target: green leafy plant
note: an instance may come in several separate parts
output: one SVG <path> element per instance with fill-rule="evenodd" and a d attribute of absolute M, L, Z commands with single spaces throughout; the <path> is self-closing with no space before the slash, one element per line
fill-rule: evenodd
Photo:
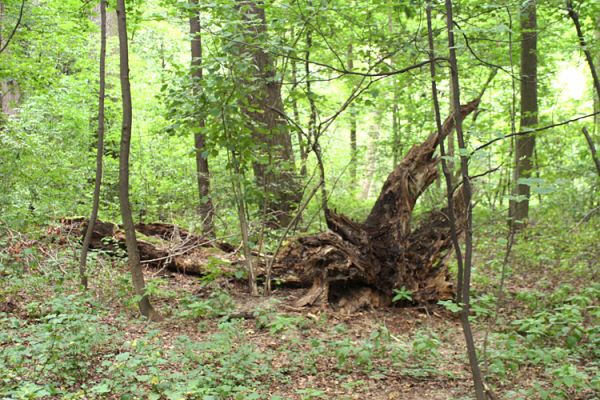
<path fill-rule="evenodd" d="M 437 304 L 442 306 L 449 311 L 453 313 L 458 313 L 462 310 L 462 306 L 451 300 L 442 300 L 444 301 L 439 301 Z"/>
<path fill-rule="evenodd" d="M 183 305 L 183 310 L 179 311 L 179 316 L 192 319 L 211 318 L 218 317 L 227 315 L 235 309 L 235 303 L 229 294 L 225 291 L 216 289 L 212 292 L 207 299 L 200 299 L 189 297 Z"/>
<path fill-rule="evenodd" d="M 392 302 L 396 303 L 397 302 L 412 302 L 412 295 L 411 291 L 402 286 L 401 288 L 393 290 L 394 294 L 393 299 L 392 297 Z"/>

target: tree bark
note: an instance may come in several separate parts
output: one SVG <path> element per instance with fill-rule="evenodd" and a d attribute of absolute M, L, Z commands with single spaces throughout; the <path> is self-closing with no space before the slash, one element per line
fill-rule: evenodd
<path fill-rule="evenodd" d="M 194 136 L 197 180 L 200 204 L 198 210 L 199 217 L 202 219 L 203 233 L 207 236 L 214 237 L 215 233 L 214 228 L 214 210 L 212 201 L 210 197 L 210 177 L 209 166 L 205 146 L 205 138 L 203 132 L 205 125 L 204 119 L 201 115 L 197 115 L 198 123 L 198 131 Z M 202 52 L 201 29 L 198 7 L 198 0 L 190 0 L 191 10 L 192 14 L 189 19 L 191 40 L 191 72 L 193 83 L 194 93 L 198 92 L 203 77 L 202 62 Z"/>
<path fill-rule="evenodd" d="M 126 17 L 125 0 L 117 0 L 118 28 L 120 63 L 120 75 L 123 113 L 120 149 L 119 174 L 119 198 L 121 215 L 126 238 L 126 243 L 129 265 L 132 276 L 132 280 L 135 292 L 139 299 L 138 303 L 141 314 L 151 320 L 160 320 L 160 317 L 151 304 L 148 296 L 145 292 L 145 284 L 136 237 L 129 197 L 129 160 L 131 140 L 132 120 L 132 108 L 130 84 L 129 78 L 128 43 Z"/>
<path fill-rule="evenodd" d="M 524 4 L 521 16 L 521 67 L 520 74 L 521 98 L 520 129 L 535 128 L 538 122 L 537 77 L 537 33 L 536 0 L 529 0 Z M 533 134 L 516 136 L 515 145 L 515 164 L 513 176 L 514 189 L 513 194 L 514 198 L 511 203 L 509 216 L 511 223 L 511 228 L 513 232 L 521 229 L 526 225 L 529 214 L 530 185 L 521 181 L 530 177 L 533 169 L 533 157 L 535 146 L 535 138 Z"/>
<path fill-rule="evenodd" d="M 101 31 L 100 40 L 99 81 L 98 110 L 97 152 L 96 157 L 96 170 L 95 183 L 93 195 L 93 202 L 91 214 L 85 235 L 81 252 L 79 263 L 80 281 L 82 286 L 86 289 L 88 288 L 87 265 L 87 257 L 88 251 L 92 237 L 93 229 L 97 219 L 99 208 L 101 186 L 103 171 L 104 137 L 105 125 L 105 117 L 104 113 L 105 91 L 106 47 L 106 19 L 106 0 L 100 0 L 100 27 Z"/>
<path fill-rule="evenodd" d="M 292 218 L 291 214 L 299 201 L 295 186 L 297 179 L 294 163 L 294 157 L 291 139 L 286 122 L 282 119 L 283 105 L 281 94 L 281 84 L 276 78 L 276 72 L 270 55 L 257 44 L 261 41 L 265 41 L 267 33 L 265 11 L 263 7 L 253 0 L 238 0 L 237 4 L 246 25 L 245 33 L 253 40 L 253 44 L 242 50 L 250 52 L 257 72 L 254 78 L 259 86 L 258 90 L 248 96 L 250 103 L 258 106 L 259 111 L 247 111 L 248 116 L 258 125 L 253 129 L 253 136 L 257 143 L 264 145 L 261 155 L 268 159 L 270 163 L 258 162 L 253 162 L 253 169 L 258 185 L 264 189 L 269 199 L 268 203 L 267 212 L 274 217 L 273 221 L 276 226 L 286 226 Z"/>

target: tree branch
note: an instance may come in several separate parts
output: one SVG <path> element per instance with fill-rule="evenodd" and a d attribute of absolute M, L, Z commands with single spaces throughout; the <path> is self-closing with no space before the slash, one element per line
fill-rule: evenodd
<path fill-rule="evenodd" d="M 596 149 L 592 139 L 586 127 L 582 127 L 582 131 L 587 141 L 593 159 L 599 176 L 600 176 L 600 161 L 597 156 L 596 151 Z"/>
<path fill-rule="evenodd" d="M 16 23 L 13 29 L 6 42 L 0 49 L 0 53 L 1 53 L 6 49 L 16 32 L 21 22 L 24 10 L 25 0 L 22 0 L 18 18 Z"/>
<path fill-rule="evenodd" d="M 600 111 L 557 123 L 537 128 L 513 133 L 498 137 L 484 144 L 479 146 L 472 151 L 470 155 L 472 156 L 475 153 L 485 148 L 498 141 L 517 136 L 527 135 L 529 134 L 546 130 L 556 127 L 561 126 L 600 114 Z"/>
<path fill-rule="evenodd" d="M 596 92 L 600 99 L 600 81 L 593 63 L 593 59 L 591 54 L 588 48 L 582 31 L 578 13 L 574 9 L 572 0 L 567 0 L 566 3 L 567 11 L 575 26 L 579 40 L 579 43 L 584 53 L 590 69 L 593 79 Z"/>

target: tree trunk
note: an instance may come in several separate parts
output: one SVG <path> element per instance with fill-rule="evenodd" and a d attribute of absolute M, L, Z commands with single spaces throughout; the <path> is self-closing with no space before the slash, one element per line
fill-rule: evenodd
<path fill-rule="evenodd" d="M 131 141 L 132 119 L 132 106 L 129 76 L 128 47 L 128 41 L 126 21 L 125 0 L 117 0 L 118 27 L 120 62 L 120 75 L 123 113 L 120 149 L 119 176 L 119 195 L 120 209 L 125 233 L 128 258 L 135 293 L 140 299 L 138 303 L 141 314 L 151 320 L 160 320 L 160 316 L 153 308 L 145 291 L 145 284 L 136 237 L 129 197 L 129 158 Z"/>
<path fill-rule="evenodd" d="M 256 142 L 264 145 L 263 154 L 270 162 L 266 164 L 261 162 L 253 162 L 253 169 L 258 185 L 264 189 L 269 199 L 267 210 L 268 214 L 273 215 L 275 224 L 279 226 L 287 226 L 291 218 L 291 214 L 299 199 L 296 188 L 296 177 L 292 144 L 286 121 L 282 120 L 283 104 L 281 94 L 281 84 L 276 78 L 276 73 L 271 56 L 257 44 L 265 42 L 267 33 L 265 12 L 262 6 L 251 0 L 238 0 L 238 7 L 243 15 L 243 19 L 246 25 L 246 33 L 255 43 L 242 51 L 250 51 L 257 72 L 254 78 L 260 88 L 249 96 L 250 103 L 255 105 L 261 110 L 247 112 L 248 116 L 258 125 L 254 128 L 253 136 Z"/>
<path fill-rule="evenodd" d="M 199 216 L 202 220 L 203 232 L 206 236 L 214 237 L 214 210 L 210 194 L 210 177 L 208 161 L 205 146 L 205 138 L 203 132 L 205 125 L 204 119 L 198 114 L 198 131 L 195 135 L 195 153 L 197 180 L 200 204 L 198 210 Z M 191 45 L 191 71 L 193 82 L 194 91 L 197 93 L 201 83 L 203 75 L 202 64 L 202 53 L 201 28 L 198 7 L 198 0 L 190 0 L 191 10 L 192 14 L 189 21 L 190 25 Z"/>
<path fill-rule="evenodd" d="M 410 290 L 414 301 L 422 303 L 453 298 L 454 288 L 445 263 L 452 245 L 446 209 L 430 212 L 415 229 L 411 229 L 412 211 L 419 196 L 436 179 L 438 158 L 433 156 L 439 143 L 454 128 L 454 119 L 450 116 L 445 122 L 441 133 L 434 133 L 422 144 L 414 146 L 388 177 L 372 210 L 364 223 L 355 222 L 330 210 L 326 210 L 326 219 L 329 231 L 312 236 L 298 238 L 283 250 L 277 261 L 278 267 L 292 272 L 299 277 L 299 281 L 312 284 L 308 292 L 297 301 L 296 305 L 335 303 L 344 310 L 351 311 L 366 305 L 385 305 L 391 302 L 394 290 L 403 287 Z M 464 207 L 463 190 L 457 190 L 455 194 L 455 211 L 460 230 L 464 225 L 466 211 Z M 461 114 L 465 116 L 471 113 L 479 103 L 477 99 L 461 107 Z"/>
<path fill-rule="evenodd" d="M 398 85 L 397 81 L 395 81 L 395 86 L 393 94 L 392 117 L 392 143 L 393 165 L 397 165 L 401 155 L 402 151 L 401 147 L 400 128 L 400 122 L 399 105 L 398 107 L 399 99 L 398 92 L 396 88 Z"/>
<path fill-rule="evenodd" d="M 149 267 L 186 274 L 202 276 L 211 273 L 208 261 L 211 257 L 224 258 L 235 260 L 235 249 L 232 245 L 202 236 L 197 236 L 176 225 L 161 223 L 154 223 L 146 224 L 140 223 L 135 226 L 136 234 L 146 239 L 137 240 L 141 263 Z M 83 236 L 81 232 L 87 233 L 89 226 L 93 226 L 89 249 L 101 250 L 105 253 L 115 256 L 121 256 L 126 248 L 126 234 L 115 224 L 98 220 L 92 225 L 85 218 L 75 218 L 73 219 L 63 219 L 64 232 L 71 236 Z M 234 264 L 230 267 L 222 265 L 223 272 L 232 274 L 237 270 Z"/>
<path fill-rule="evenodd" d="M 520 120 L 521 130 L 535 127 L 538 122 L 537 81 L 537 34 L 536 11 L 536 0 L 529 0 L 524 5 L 521 16 L 521 69 L 520 73 L 521 81 L 521 115 Z M 511 230 L 516 231 L 522 229 L 526 224 L 529 214 L 530 185 L 521 181 L 530 177 L 533 169 L 533 156 L 535 145 L 535 136 L 531 134 L 517 136 L 515 142 L 515 164 L 513 176 L 513 182 L 515 186 L 513 194 L 515 198 L 511 202 L 510 212 Z"/>
<path fill-rule="evenodd" d="M 393 87 L 392 92 L 393 92 L 392 105 L 392 141 L 391 145 L 393 165 L 397 165 L 400 159 L 402 151 L 401 149 L 399 104 L 399 88 L 400 86 L 398 77 L 394 77 L 392 83 Z M 395 31 L 394 22 L 394 14 L 395 8 L 391 6 L 388 16 L 388 26 L 390 35 L 394 36 Z M 396 64 L 394 56 L 391 60 L 394 65 Z"/>
<path fill-rule="evenodd" d="M 349 112 L 350 120 L 350 170 L 351 182 L 353 186 L 356 184 L 357 178 L 357 164 L 358 160 L 357 153 L 357 122 L 356 109 L 353 103 L 352 105 L 351 103 Z M 353 50 L 353 46 L 351 43 L 348 47 L 348 70 L 351 71 L 354 69 Z"/>
<path fill-rule="evenodd" d="M 457 254 L 457 260 L 462 270 L 462 276 L 459 275 L 459 280 L 457 302 L 462 305 L 460 314 L 460 318 L 466 344 L 468 357 L 474 383 L 474 387 L 477 400 L 486 400 L 486 396 L 482 376 L 477 357 L 477 353 L 469 319 L 470 309 L 470 284 L 473 240 L 472 193 L 471 182 L 469 174 L 468 156 L 463 152 L 467 150 L 462 127 L 463 118 L 459 110 L 461 110 L 458 66 L 456 52 L 456 44 L 454 39 L 453 6 L 451 0 L 445 0 L 450 69 L 451 75 L 451 102 L 456 128 L 456 135 L 460 153 L 460 163 L 462 179 L 463 204 L 466 215 L 464 260 L 459 258 L 461 254 Z M 456 235 L 456 220 L 450 221 L 455 251 L 459 251 L 458 239 Z M 452 175 L 447 173 L 446 177 L 448 187 L 452 187 Z M 431 16 L 429 13 L 428 18 L 428 31 L 431 32 Z M 430 38 L 430 49 L 433 54 L 433 42 Z M 433 61 L 430 65 L 434 65 Z"/>
<path fill-rule="evenodd" d="M 302 132 L 298 129 L 296 129 L 297 133 L 297 138 L 301 163 L 300 175 L 305 178 L 307 174 L 307 168 L 306 164 L 307 162 L 308 152 L 305 138 L 302 137 Z M 294 57 L 294 59 L 290 60 L 291 64 L 292 84 L 292 92 L 297 89 L 298 83 L 297 61 Z M 297 124 L 300 124 L 300 116 L 299 112 L 298 103 L 296 96 L 292 96 L 291 103 L 292 101 L 292 109 L 294 120 Z M 295 38 L 295 32 L 292 27 L 292 32 L 291 36 Z"/>
<path fill-rule="evenodd" d="M 361 199 L 365 200 L 368 199 L 370 194 L 377 167 L 377 142 L 379 138 L 379 120 L 380 118 L 379 111 L 377 111 L 369 133 L 369 141 L 367 147 L 367 167 L 366 169 L 362 187 Z"/>
<path fill-rule="evenodd" d="M 594 29 L 595 35 L 596 43 L 600 43 L 600 14 L 596 17 L 595 30 Z M 594 93 L 594 112 L 600 112 L 600 93 Z M 594 117 L 594 133 L 600 134 L 600 114 L 596 114 Z M 600 65 L 600 50 L 596 54 L 595 65 Z"/>
<path fill-rule="evenodd" d="M 87 266 L 87 256 L 89 247 L 92 237 L 93 229 L 97 219 L 99 208 L 100 194 L 103 170 L 104 135 L 105 127 L 104 105 L 105 99 L 105 74 L 106 52 L 106 0 L 100 0 L 100 21 L 101 35 L 100 40 L 99 83 L 98 108 L 98 124 L 97 143 L 96 166 L 96 173 L 94 190 L 93 195 L 93 204 L 90 218 L 84 239 L 80 257 L 79 269 L 81 285 L 87 290 L 88 285 L 88 280 L 86 268 Z"/>

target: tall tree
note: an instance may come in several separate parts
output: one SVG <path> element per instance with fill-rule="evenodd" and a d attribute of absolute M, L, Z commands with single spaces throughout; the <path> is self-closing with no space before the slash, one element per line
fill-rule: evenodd
<path fill-rule="evenodd" d="M 139 299 L 138 303 L 141 314 L 151 320 L 159 320 L 160 317 L 151 304 L 148 296 L 145 292 L 145 282 L 141 265 L 135 230 L 129 198 L 129 160 L 131 140 L 132 120 L 132 105 L 129 75 L 129 55 L 126 17 L 125 0 L 117 0 L 118 28 L 120 64 L 120 75 L 123 113 L 122 120 L 122 127 L 120 147 L 119 178 L 119 198 L 123 227 L 125 231 L 128 260 L 135 292 Z"/>
<path fill-rule="evenodd" d="M 104 105 L 105 99 L 105 74 L 106 52 L 106 29 L 107 25 L 106 10 L 106 0 L 100 0 L 100 27 L 101 31 L 100 40 L 99 81 L 98 110 L 97 150 L 96 159 L 96 170 L 95 183 L 93 195 L 93 202 L 91 214 L 86 231 L 80 258 L 79 268 L 81 285 L 87 289 L 88 285 L 87 268 L 87 256 L 95 224 L 98 216 L 103 167 L 104 138 L 105 124 L 105 109 Z"/>
<path fill-rule="evenodd" d="M 205 149 L 205 138 L 203 132 L 205 125 L 205 120 L 201 115 L 197 115 L 198 123 L 198 131 L 194 134 L 195 144 L 195 151 L 197 179 L 199 194 L 200 205 L 198 210 L 199 216 L 202 220 L 204 234 L 210 237 L 214 236 L 214 210 L 212 201 L 210 197 L 210 177 L 208 161 Z M 190 22 L 191 45 L 191 71 L 194 91 L 197 93 L 203 76 L 202 61 L 202 52 L 201 29 L 198 7 L 198 0 L 190 0 L 191 10 Z"/>
<path fill-rule="evenodd" d="M 298 201 L 296 191 L 296 174 L 294 164 L 294 157 L 291 138 L 286 121 L 282 118 L 283 106 L 281 91 L 281 84 L 278 80 L 272 58 L 264 48 L 267 32 L 265 11 L 262 4 L 251 0 L 238 0 L 237 5 L 241 13 L 246 26 L 245 32 L 253 42 L 252 46 L 247 46 L 245 51 L 249 51 L 257 71 L 253 77 L 254 83 L 259 88 L 249 95 L 249 102 L 259 110 L 247 112 L 256 124 L 253 130 L 253 136 L 257 142 L 264 146 L 265 154 L 260 155 L 268 159 L 268 163 L 258 161 L 253 163 L 253 169 L 259 186 L 264 188 L 268 201 L 267 212 L 273 215 L 276 225 L 285 226 L 291 221 L 291 213 Z"/>
<path fill-rule="evenodd" d="M 520 125 L 521 131 L 534 128 L 538 123 L 537 65 L 537 33 L 536 0 L 528 0 L 523 4 L 520 21 L 521 35 L 520 94 L 521 98 L 520 111 Z M 510 207 L 509 216 L 512 230 L 517 231 L 524 227 L 529 216 L 530 184 L 522 180 L 530 177 L 533 169 L 533 158 L 535 147 L 535 138 L 533 134 L 517 136 L 515 142 L 515 164 L 513 174 L 513 199 Z"/>

